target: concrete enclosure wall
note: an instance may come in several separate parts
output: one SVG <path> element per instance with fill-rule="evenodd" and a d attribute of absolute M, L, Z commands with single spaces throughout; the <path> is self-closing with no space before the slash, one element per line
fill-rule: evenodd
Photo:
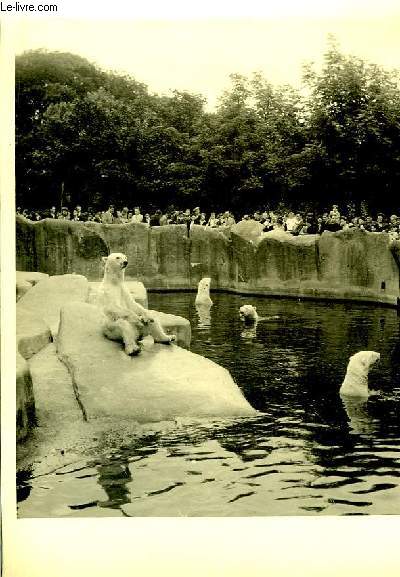
<path fill-rule="evenodd" d="M 127 279 L 142 281 L 148 289 L 194 289 L 203 275 L 212 277 L 212 288 L 267 295 L 360 300 L 395 305 L 399 296 L 399 263 L 397 243 L 391 244 L 387 234 L 353 230 L 294 237 L 284 235 L 280 237 L 265 235 L 257 241 L 251 241 L 237 233 L 193 226 L 188 235 L 186 225 L 171 225 L 149 228 L 142 224 L 108 225 L 93 223 L 46 220 L 33 223 L 17 216 L 16 232 L 17 248 L 17 271 L 38 271 L 54 275 L 69 273 L 82 274 L 90 280 L 99 280 L 103 275 L 101 257 L 111 252 L 123 252 L 128 256 Z"/>

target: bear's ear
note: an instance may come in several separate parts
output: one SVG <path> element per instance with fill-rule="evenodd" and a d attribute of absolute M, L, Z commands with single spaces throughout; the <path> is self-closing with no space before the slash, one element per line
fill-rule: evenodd
<path fill-rule="evenodd" d="M 102 261 L 105 265 L 106 261 L 107 263 L 108 257 L 102 257 Z"/>

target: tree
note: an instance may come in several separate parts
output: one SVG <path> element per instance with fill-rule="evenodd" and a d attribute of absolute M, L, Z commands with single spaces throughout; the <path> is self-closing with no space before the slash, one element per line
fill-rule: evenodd
<path fill-rule="evenodd" d="M 168 96 L 149 94 L 147 87 L 129 76 L 102 71 L 83 58 L 72 54 L 31 51 L 16 58 L 16 168 L 18 204 L 43 207 L 59 203 L 62 186 L 69 202 L 101 208 L 108 203 L 165 208 L 172 203 L 183 208 L 198 205 L 211 210 L 233 210 L 240 213 L 281 203 L 295 209 L 303 207 L 327 208 L 331 203 L 368 202 L 371 209 L 397 210 L 395 198 L 400 184 L 400 97 L 398 74 L 341 53 L 331 38 L 321 71 L 308 64 L 304 69 L 305 96 L 289 86 L 274 86 L 258 72 L 249 77 L 231 74 L 231 86 L 222 94 L 216 112 L 205 112 L 205 100 L 201 95 L 175 90 Z"/>
<path fill-rule="evenodd" d="M 57 183 L 64 182 L 73 203 L 92 204 L 92 196 L 96 193 L 105 195 L 109 202 L 126 203 L 130 195 L 135 192 L 135 178 L 137 174 L 139 162 L 138 156 L 140 127 L 129 103 L 115 97 L 103 88 L 96 91 L 87 93 L 84 98 L 70 102 L 63 102 L 49 105 L 42 117 L 41 123 L 37 130 L 37 136 L 42 144 L 41 148 L 33 153 L 34 165 L 38 172 L 43 172 L 43 166 L 51 181 Z"/>
<path fill-rule="evenodd" d="M 305 68 L 304 80 L 310 92 L 309 103 L 309 140 L 321 149 L 326 162 L 318 177 L 318 188 L 334 202 L 344 202 L 365 200 L 374 208 L 393 207 L 393 193 L 398 189 L 400 172 L 399 138 L 400 134 L 400 93 L 398 87 L 398 73 L 386 71 L 376 65 L 366 63 L 357 57 L 342 55 L 333 37 L 331 40 L 325 56 L 325 64 L 323 69 L 318 75 L 311 65 Z"/>
<path fill-rule="evenodd" d="M 204 97 L 186 92 L 173 91 L 172 96 L 165 96 L 154 99 L 152 112 L 142 130 L 140 151 L 141 165 L 141 179 L 137 186 L 141 195 L 149 199 L 153 205 L 164 208 L 171 203 L 171 199 L 182 206 L 199 202 L 201 195 L 203 180 L 201 161 L 198 145 L 198 134 L 201 129 L 205 115 L 204 110 Z"/>
<path fill-rule="evenodd" d="M 204 157 L 206 165 L 206 184 L 210 195 L 212 190 L 218 191 L 218 207 L 230 206 L 239 210 L 250 210 L 260 206 L 266 206 L 282 200 L 295 202 L 294 192 L 298 183 L 288 174 L 289 158 L 300 151 L 304 144 L 303 131 L 301 120 L 301 102 L 299 94 L 288 86 L 275 88 L 260 74 L 255 74 L 250 79 L 240 75 L 231 75 L 232 87 L 222 95 L 219 107 L 211 122 L 212 128 L 207 131 L 204 147 Z"/>
<path fill-rule="evenodd" d="M 115 196 L 115 200 L 122 199 L 134 191 L 134 174 L 137 163 L 137 145 L 139 126 L 151 101 L 145 86 L 128 77 L 103 72 L 81 57 L 66 53 L 51 53 L 43 51 L 30 51 L 16 58 L 16 152 L 17 204 L 41 206 L 58 203 L 62 183 L 71 202 L 91 203 L 91 196 L 96 195 L 100 204 L 102 195 Z"/>
<path fill-rule="evenodd" d="M 39 168 L 35 159 L 35 155 L 40 154 L 43 144 L 38 133 L 41 125 L 43 115 L 50 105 L 62 102 L 68 103 L 84 97 L 87 92 L 99 88 L 104 80 L 106 73 L 99 71 L 96 67 L 80 56 L 67 53 L 47 52 L 42 50 L 28 51 L 16 58 L 15 76 L 16 98 L 16 166 L 17 186 L 16 195 L 18 204 L 31 204 L 35 206 L 40 206 L 47 201 L 52 194 L 51 188 L 54 183 L 50 179 L 45 166 Z"/>

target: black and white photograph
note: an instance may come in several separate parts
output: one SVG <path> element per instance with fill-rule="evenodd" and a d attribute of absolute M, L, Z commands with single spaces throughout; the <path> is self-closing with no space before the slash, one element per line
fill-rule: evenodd
<path fill-rule="evenodd" d="M 339 3 L 340 9 L 299 6 L 256 17 L 219 15 L 211 18 L 113 16 L 109 18 L 63 17 L 61 2 L 49 0 L 40 13 L 14 22 L 13 46 L 15 158 L 9 193 L 15 243 L 15 284 L 16 288 L 15 513 L 18 522 L 29 519 L 65 520 L 147 518 L 285 518 L 288 524 L 303 518 L 400 516 L 400 11 L 393 2 Z"/>

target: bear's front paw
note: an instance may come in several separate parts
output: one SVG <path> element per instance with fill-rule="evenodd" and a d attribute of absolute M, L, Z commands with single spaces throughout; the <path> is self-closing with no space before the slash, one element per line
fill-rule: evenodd
<path fill-rule="evenodd" d="M 125 347 L 125 351 L 127 355 L 132 356 L 138 355 L 140 351 L 140 347 L 135 343 L 133 344 L 126 344 Z"/>
<path fill-rule="evenodd" d="M 176 335 L 172 334 L 168 335 L 167 335 L 165 339 L 160 340 L 156 341 L 162 344 L 169 344 L 173 343 L 176 339 Z"/>

